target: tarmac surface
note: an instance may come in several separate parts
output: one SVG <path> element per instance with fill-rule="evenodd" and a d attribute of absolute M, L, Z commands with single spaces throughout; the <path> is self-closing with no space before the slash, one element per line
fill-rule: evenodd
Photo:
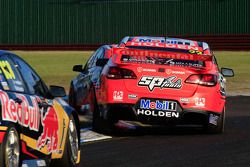
<path fill-rule="evenodd" d="M 186 131 L 186 130 L 177 131 L 162 129 L 156 132 L 150 131 L 144 133 L 132 134 L 128 134 L 122 137 L 114 137 L 111 139 L 95 142 L 82 144 L 81 149 L 81 166 L 84 167 L 215 167 L 219 166 L 234 167 L 250 167 L 250 96 L 232 96 L 234 97 L 227 97 L 225 133 L 217 135 L 206 134 L 199 131 L 190 130 Z"/>

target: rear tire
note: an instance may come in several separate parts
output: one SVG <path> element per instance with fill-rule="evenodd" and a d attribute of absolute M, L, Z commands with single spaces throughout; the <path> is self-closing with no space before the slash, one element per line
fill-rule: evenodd
<path fill-rule="evenodd" d="M 111 134 L 115 133 L 115 128 L 113 119 L 109 119 L 111 118 L 109 114 L 107 119 L 104 119 L 104 118 L 100 116 L 100 112 L 98 107 L 96 103 L 95 108 L 93 114 L 93 119 L 92 126 L 93 130 L 99 133 L 103 133 L 107 135 L 113 135 Z"/>
<path fill-rule="evenodd" d="M 7 131 L 4 138 L 3 142 L 0 147 L 0 167 L 9 167 L 7 166 L 20 167 L 21 165 L 21 149 L 19 135 L 15 127 L 14 126 L 10 126 Z"/>
<path fill-rule="evenodd" d="M 94 108 L 92 122 L 92 129 L 97 132 L 100 132 L 101 128 L 101 122 L 100 124 L 101 120 L 101 119 L 99 115 L 99 111 L 96 109 L 96 105 Z"/>
<path fill-rule="evenodd" d="M 101 116 L 100 118 L 100 113 L 96 98 L 95 94 L 95 90 L 94 92 L 94 99 L 93 97 L 94 105 L 93 113 L 92 122 L 92 129 L 97 132 L 101 132 L 102 126 L 102 121 L 103 123 Z"/>

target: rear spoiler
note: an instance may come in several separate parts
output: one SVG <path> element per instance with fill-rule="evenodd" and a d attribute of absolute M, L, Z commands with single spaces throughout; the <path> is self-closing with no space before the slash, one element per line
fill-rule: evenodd
<path fill-rule="evenodd" d="M 113 53 L 113 62 L 118 64 L 123 63 L 121 60 L 122 55 L 130 56 L 134 58 L 137 58 L 138 60 L 145 59 L 145 57 L 149 56 L 150 57 L 164 58 L 177 59 L 184 60 L 203 61 L 211 61 L 212 59 L 212 55 L 196 54 L 195 55 L 196 52 L 192 50 L 189 51 L 192 53 L 186 53 L 172 52 L 160 51 L 148 50 L 144 50 L 125 48 L 114 48 L 112 49 Z M 192 54 L 193 52 L 194 54 Z"/>

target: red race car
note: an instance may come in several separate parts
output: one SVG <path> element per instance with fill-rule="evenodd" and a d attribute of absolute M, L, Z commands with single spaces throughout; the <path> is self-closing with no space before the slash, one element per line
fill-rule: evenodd
<path fill-rule="evenodd" d="M 81 103 L 81 108 L 88 109 L 87 111 L 93 112 L 93 128 L 97 130 L 102 130 L 107 127 L 111 129 L 114 127 L 125 128 L 135 128 L 139 126 L 192 126 L 190 125 L 202 127 L 208 131 L 214 133 L 222 133 L 224 129 L 226 92 L 225 91 L 225 76 L 229 77 L 234 76 L 233 70 L 226 68 L 219 69 L 216 60 L 207 43 L 175 38 L 153 37 L 125 37 L 118 46 L 110 49 L 110 59 L 103 56 L 92 56 L 84 69 L 78 70 L 87 79 L 80 81 L 74 79 L 72 83 L 77 83 L 78 87 L 72 84 L 72 98 L 82 96 Z M 88 65 L 91 61 L 95 62 L 90 68 Z"/>

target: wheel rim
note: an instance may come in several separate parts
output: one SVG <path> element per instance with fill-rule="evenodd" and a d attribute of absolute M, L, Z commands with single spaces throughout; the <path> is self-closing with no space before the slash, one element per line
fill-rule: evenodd
<path fill-rule="evenodd" d="M 69 125 L 69 135 L 70 149 L 72 156 L 73 161 L 76 162 L 78 158 L 78 148 L 79 150 L 78 141 L 78 136 L 76 128 L 74 121 L 75 120 L 70 120 Z"/>
<path fill-rule="evenodd" d="M 19 141 L 17 133 L 15 130 L 16 129 L 11 128 L 9 132 L 7 138 L 7 140 L 5 150 L 5 162 L 6 166 L 11 167 L 17 167 L 19 166 L 20 150 Z"/>

